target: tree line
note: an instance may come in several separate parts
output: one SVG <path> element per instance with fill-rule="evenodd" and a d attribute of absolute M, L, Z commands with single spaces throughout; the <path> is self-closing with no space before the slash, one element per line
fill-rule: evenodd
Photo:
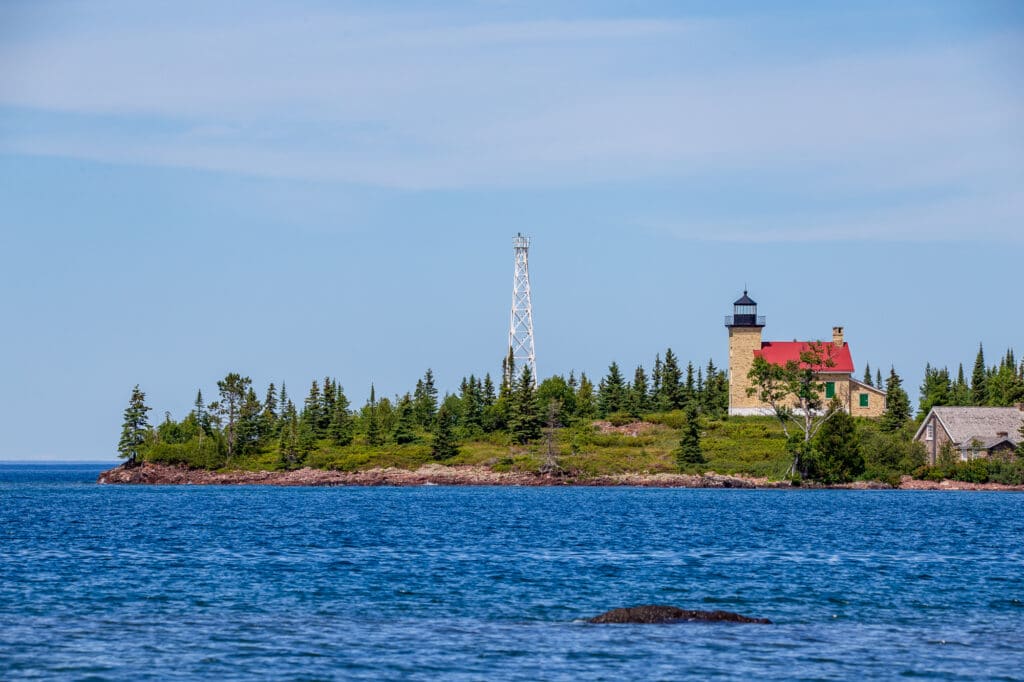
<path fill-rule="evenodd" d="M 655 356 L 650 376 L 641 364 L 635 370 L 629 382 L 614 361 L 596 385 L 586 374 L 553 375 L 536 384 L 528 366 L 518 370 L 511 355 L 502 361 L 502 380 L 496 385 L 490 374 L 462 377 L 457 392 L 439 396 L 432 370 L 428 369 L 410 392 L 390 398 L 378 396 L 372 383 L 368 400 L 355 410 L 339 381 L 330 376 L 312 382 L 304 398 L 293 398 L 284 382 L 268 385 L 261 400 L 249 377 L 231 372 L 218 382 L 215 400 L 207 402 L 200 389 L 189 413 L 177 421 L 166 411 L 162 423 L 150 425 L 144 391 L 135 386 L 125 412 L 118 455 L 132 462 L 146 460 L 184 463 L 209 469 L 229 465 L 235 459 L 274 450 L 283 469 L 301 466 L 309 454 L 324 444 L 337 447 L 429 444 L 434 459 L 445 460 L 457 455 L 460 441 L 498 434 L 521 446 L 540 439 L 543 429 L 572 425 L 583 420 L 606 419 L 619 423 L 642 419 L 643 414 L 683 409 L 715 418 L 724 416 L 728 407 L 727 375 L 710 360 L 701 367 L 689 362 L 684 369 L 671 349 Z"/>

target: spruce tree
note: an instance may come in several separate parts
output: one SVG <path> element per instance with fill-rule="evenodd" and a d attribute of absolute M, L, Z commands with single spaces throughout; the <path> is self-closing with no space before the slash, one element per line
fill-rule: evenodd
<path fill-rule="evenodd" d="M 377 405 L 374 386 L 371 383 L 371 391 L 368 404 L 367 417 L 367 443 L 371 446 L 378 446 L 382 445 L 384 441 L 377 411 Z"/>
<path fill-rule="evenodd" d="M 286 403 L 282 403 L 281 418 L 281 427 L 279 435 L 279 464 L 281 468 L 292 469 L 297 465 L 301 458 L 299 439 L 299 420 L 294 404 L 288 399 Z"/>
<path fill-rule="evenodd" d="M 243 402 L 239 409 L 239 414 L 237 432 L 237 453 L 244 454 L 254 452 L 258 447 L 261 439 L 262 411 L 262 406 L 253 388 L 250 386 L 247 391 Z"/>
<path fill-rule="evenodd" d="M 689 405 L 694 402 L 697 398 L 694 367 L 692 362 L 688 362 L 687 366 L 685 383 L 684 383 L 681 395 L 684 407 Z"/>
<path fill-rule="evenodd" d="M 598 391 L 598 412 L 603 418 L 611 414 L 622 411 L 626 408 L 626 386 L 617 363 L 613 361 L 609 367 L 608 375 L 601 381 Z"/>
<path fill-rule="evenodd" d="M 452 415 L 443 403 L 436 415 L 433 427 L 433 437 L 431 445 L 431 456 L 436 460 L 446 460 L 458 455 L 458 445 L 454 430 L 454 420 Z"/>
<path fill-rule="evenodd" d="M 394 442 L 399 445 L 403 445 L 416 442 L 418 438 L 415 430 L 416 422 L 412 397 L 407 393 L 400 401 L 398 405 L 398 417 L 392 435 Z"/>
<path fill-rule="evenodd" d="M 956 381 L 952 384 L 951 404 L 955 406 L 965 406 L 970 405 L 970 389 L 966 382 L 962 362 L 958 368 L 958 373 Z"/>
<path fill-rule="evenodd" d="M 676 456 L 677 465 L 682 471 L 692 465 L 702 464 L 706 461 L 704 457 L 700 442 L 700 427 L 699 416 L 696 401 L 691 401 L 685 409 L 686 419 Z"/>
<path fill-rule="evenodd" d="M 661 392 L 657 399 L 659 409 L 663 411 L 679 409 L 684 406 L 682 380 L 682 375 L 677 358 L 669 347 L 666 351 L 661 374 Z"/>
<path fill-rule="evenodd" d="M 873 382 L 872 375 L 869 363 L 865 363 L 865 370 L 863 379 L 863 383 L 869 386 L 874 386 Z"/>
<path fill-rule="evenodd" d="M 132 391 L 127 408 L 125 409 L 121 435 L 118 446 L 119 457 L 128 460 L 128 464 L 133 465 L 139 462 L 150 429 L 147 414 L 151 409 L 145 403 L 145 393 L 136 385 Z"/>
<path fill-rule="evenodd" d="M 340 384 L 335 383 L 335 392 L 334 409 L 328 429 L 328 436 L 335 445 L 342 446 L 347 446 L 352 443 L 354 435 L 354 422 L 349 409 L 350 404 Z"/>
<path fill-rule="evenodd" d="M 875 386 L 879 388 L 882 388 L 884 384 L 883 383 L 880 368 L 876 369 Z"/>
<path fill-rule="evenodd" d="M 909 397 L 903 389 L 901 379 L 892 367 L 886 386 L 886 408 L 880 423 L 880 428 L 884 431 L 892 433 L 901 429 L 911 417 L 911 411 Z"/>
<path fill-rule="evenodd" d="M 320 435 L 320 426 L 322 419 L 322 401 L 320 388 L 317 380 L 313 380 L 311 386 L 309 393 L 305 401 L 300 421 L 308 425 L 313 432 L 318 438 Z"/>
<path fill-rule="evenodd" d="M 508 416 L 509 432 L 515 442 L 525 444 L 540 437 L 541 433 L 542 421 L 536 401 L 532 375 L 530 368 L 526 366 L 515 385 Z"/>
<path fill-rule="evenodd" d="M 433 423 L 437 408 L 437 400 L 438 394 L 435 384 L 432 369 L 428 368 L 421 380 L 417 382 L 416 389 L 413 396 L 415 420 L 422 427 L 429 430 Z"/>
<path fill-rule="evenodd" d="M 979 343 L 979 349 L 976 358 L 972 376 L 972 381 L 970 391 L 972 404 L 976 406 L 983 406 L 988 404 L 988 392 L 986 384 L 987 375 L 983 349 L 983 345 Z"/>
<path fill-rule="evenodd" d="M 627 404 L 627 408 L 631 416 L 639 420 L 649 408 L 649 402 L 647 376 L 642 366 L 638 366 L 635 371 L 633 383 L 628 391 Z"/>
<path fill-rule="evenodd" d="M 579 419 L 586 420 L 593 419 L 596 414 L 596 407 L 594 391 L 594 387 L 592 383 L 585 373 L 581 373 L 579 384 L 576 393 L 576 415 Z"/>
<path fill-rule="evenodd" d="M 325 375 L 321 395 L 320 407 L 316 429 L 317 433 L 321 436 L 325 435 L 329 426 L 334 410 L 334 403 L 336 395 L 335 387 L 336 381 Z"/>

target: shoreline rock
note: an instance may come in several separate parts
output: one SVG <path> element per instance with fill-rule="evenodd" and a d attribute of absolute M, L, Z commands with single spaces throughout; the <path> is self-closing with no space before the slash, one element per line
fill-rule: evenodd
<path fill-rule="evenodd" d="M 102 484 L 183 485 L 264 485 L 287 486 L 389 486 L 398 487 L 432 485 L 473 486 L 528 486 L 532 487 L 565 486 L 596 487 L 621 486 L 661 488 L 793 489 L 789 481 L 771 481 L 766 478 L 718 474 L 710 471 L 703 474 L 635 473 L 589 477 L 518 472 L 497 472 L 482 466 L 448 466 L 432 463 L 415 470 L 391 468 L 378 468 L 349 472 L 306 468 L 289 471 L 214 471 L 151 463 L 133 466 L 122 465 L 101 473 L 96 482 Z M 1024 486 L 1009 486 L 998 484 L 976 484 L 953 481 L 936 482 L 915 480 L 904 476 L 899 489 L 908 490 L 973 490 L 1024 491 Z M 884 483 L 859 481 L 854 483 L 831 486 L 807 484 L 801 487 L 808 489 L 836 488 L 841 489 L 891 489 Z"/>

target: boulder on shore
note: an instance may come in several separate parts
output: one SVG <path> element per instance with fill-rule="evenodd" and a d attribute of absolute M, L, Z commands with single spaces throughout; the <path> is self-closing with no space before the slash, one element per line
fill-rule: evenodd
<path fill-rule="evenodd" d="M 639 606 L 614 609 L 589 619 L 587 623 L 600 624 L 636 623 L 643 624 L 651 624 L 685 622 L 725 622 L 771 624 L 770 620 L 763 618 L 753 618 L 730 612 L 717 610 L 713 611 L 687 610 L 665 605 L 643 605 Z"/>

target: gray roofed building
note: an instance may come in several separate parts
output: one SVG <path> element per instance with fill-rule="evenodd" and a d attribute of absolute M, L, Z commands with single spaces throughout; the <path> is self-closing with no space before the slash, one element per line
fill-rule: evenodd
<path fill-rule="evenodd" d="M 935 407 L 929 412 L 915 436 L 915 440 L 924 443 L 927 449 L 930 464 L 935 464 L 936 457 L 943 445 L 948 443 L 960 452 L 961 460 L 981 456 L 988 456 L 997 451 L 1013 451 L 1021 441 L 1021 428 L 1024 423 L 1024 405 L 1013 407 Z"/>

